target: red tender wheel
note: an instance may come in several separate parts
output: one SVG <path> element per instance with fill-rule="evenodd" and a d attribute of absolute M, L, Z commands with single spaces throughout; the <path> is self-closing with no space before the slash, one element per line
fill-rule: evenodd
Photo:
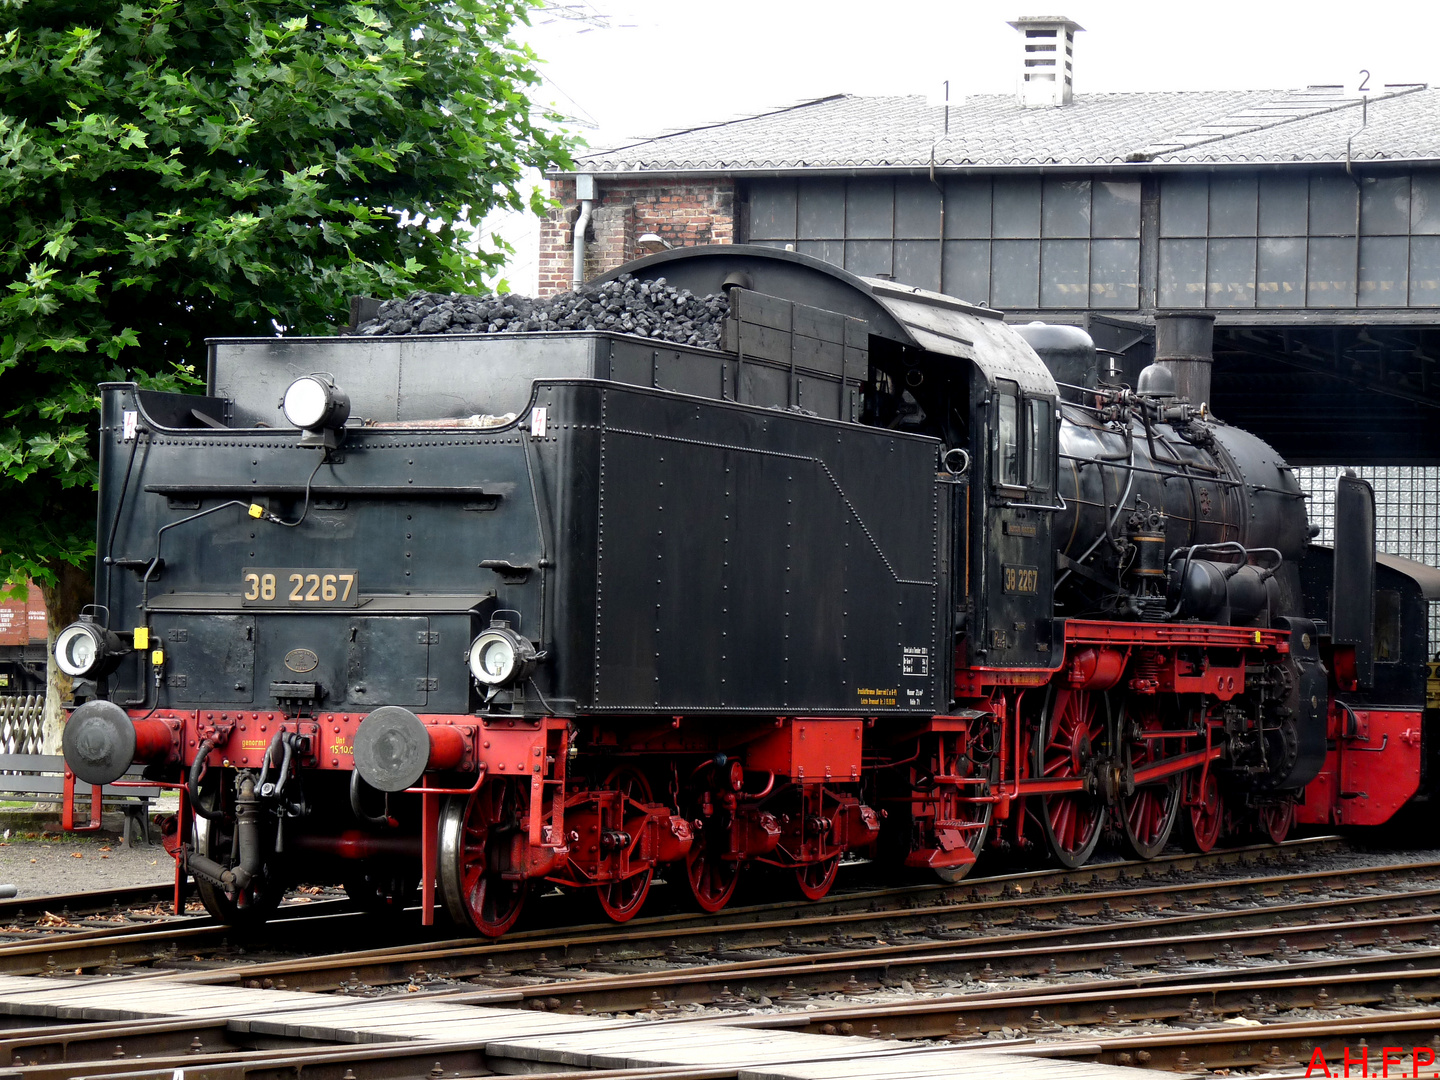
<path fill-rule="evenodd" d="M 528 890 L 527 881 L 505 879 L 499 869 L 508 837 L 500 826 L 519 827 L 518 795 L 512 781 L 489 780 L 473 795 L 451 796 L 444 807 L 440 824 L 440 886 L 447 909 L 456 923 L 469 923 L 482 936 L 498 938 L 513 926 L 522 910 Z"/>
<path fill-rule="evenodd" d="M 827 859 L 795 868 L 797 887 L 801 895 L 807 900 L 814 901 L 821 899 L 829 892 L 836 878 L 840 861 L 840 854 Z"/>
<path fill-rule="evenodd" d="M 608 918 L 617 923 L 627 922 L 639 913 L 645 902 L 654 876 L 654 865 L 652 863 L 620 880 L 597 885 L 597 896 L 601 909 Z M 613 770 L 604 782 L 604 789 L 620 792 L 626 799 L 618 821 L 612 824 L 620 829 L 630 815 L 631 803 L 649 804 L 652 800 L 652 791 L 646 777 L 634 766 L 624 765 Z"/>
<path fill-rule="evenodd" d="M 720 911 L 733 897 L 738 882 L 739 872 L 739 861 L 725 859 L 722 851 L 712 836 L 714 825 L 709 830 L 697 828 L 694 842 L 686 858 L 687 876 L 694 899 L 702 910 L 711 913 Z"/>

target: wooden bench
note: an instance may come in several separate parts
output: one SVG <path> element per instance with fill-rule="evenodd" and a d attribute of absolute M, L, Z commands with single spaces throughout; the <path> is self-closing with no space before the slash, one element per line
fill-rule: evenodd
<path fill-rule="evenodd" d="M 135 766 L 117 783 L 104 786 L 97 806 L 92 786 L 90 820 L 88 825 L 78 826 L 73 825 L 73 801 L 88 786 L 67 773 L 63 757 L 56 755 L 24 754 L 0 754 L 0 798 L 23 798 L 63 803 L 66 827 L 78 832 L 99 830 L 103 806 L 117 808 L 123 813 L 122 842 L 128 848 L 133 840 L 140 845 L 149 845 L 150 804 L 157 788 L 124 786 L 126 781 L 141 780 L 141 766 Z"/>

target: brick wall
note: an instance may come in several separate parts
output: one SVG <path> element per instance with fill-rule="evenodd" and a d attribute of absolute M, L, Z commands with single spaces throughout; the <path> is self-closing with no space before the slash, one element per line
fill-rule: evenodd
<path fill-rule="evenodd" d="M 647 253 L 637 249 L 636 238 L 652 231 L 676 247 L 735 242 L 734 182 L 729 179 L 685 182 L 661 179 L 609 183 L 597 176 L 597 198 L 593 207 L 584 276 L 588 279 Z M 572 233 L 579 211 L 573 178 L 550 181 L 550 194 L 560 203 L 541 223 L 539 263 L 539 292 L 543 297 L 571 287 L 573 262 Z"/>

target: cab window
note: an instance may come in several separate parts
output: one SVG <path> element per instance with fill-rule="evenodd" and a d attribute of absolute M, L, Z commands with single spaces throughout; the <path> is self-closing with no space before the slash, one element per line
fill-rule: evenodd
<path fill-rule="evenodd" d="M 1401 642 L 1401 610 L 1400 593 L 1395 590 L 1377 590 L 1375 594 L 1374 621 L 1374 660 L 1378 663 L 1395 663 L 1400 660 Z"/>
<path fill-rule="evenodd" d="M 1028 399 L 1026 403 L 1029 421 L 1027 435 L 1028 481 L 1032 489 L 1048 491 L 1051 485 L 1052 444 L 1054 428 L 1050 401 L 1040 399 Z"/>
<path fill-rule="evenodd" d="M 997 408 L 995 458 L 995 483 L 1005 486 L 1023 487 L 1022 475 L 1020 405 L 1018 388 L 1015 384 L 1002 382 L 997 396 Z"/>
<path fill-rule="evenodd" d="M 1018 488 L 1047 492 L 1052 489 L 1055 428 L 1053 402 L 1042 398 L 1022 398 L 1017 383 L 1002 381 L 997 384 L 993 441 L 993 479 L 998 486 Z"/>

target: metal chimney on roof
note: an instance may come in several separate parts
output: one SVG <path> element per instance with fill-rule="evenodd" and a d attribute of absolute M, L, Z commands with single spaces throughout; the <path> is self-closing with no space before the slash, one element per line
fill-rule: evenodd
<path fill-rule="evenodd" d="M 1056 107 L 1070 104 L 1073 97 L 1073 54 L 1074 34 L 1084 28 L 1064 16 L 1025 16 L 1007 24 L 1022 34 L 1024 40 L 1023 71 L 1018 86 L 1019 103 L 1024 107 Z"/>

